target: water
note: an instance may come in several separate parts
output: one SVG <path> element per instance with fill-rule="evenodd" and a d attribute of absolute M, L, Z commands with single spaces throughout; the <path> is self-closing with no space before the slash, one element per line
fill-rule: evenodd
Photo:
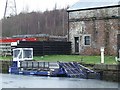
<path fill-rule="evenodd" d="M 108 82 L 99 80 L 89 79 L 83 79 L 73 78 L 57 77 L 48 77 L 36 76 L 32 76 L 18 75 L 4 74 L 0 74 L 0 77 L 2 77 L 2 81 L 0 78 L 1 82 L 0 83 L 0 88 L 118 88 L 118 83 L 112 82 Z"/>

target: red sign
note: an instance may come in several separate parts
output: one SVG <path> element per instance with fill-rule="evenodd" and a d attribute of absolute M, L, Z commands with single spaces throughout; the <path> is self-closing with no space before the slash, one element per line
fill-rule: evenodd
<path fill-rule="evenodd" d="M 37 41 L 37 38 L 2 38 L 4 39 L 0 39 L 0 43 L 8 43 L 20 41 Z"/>

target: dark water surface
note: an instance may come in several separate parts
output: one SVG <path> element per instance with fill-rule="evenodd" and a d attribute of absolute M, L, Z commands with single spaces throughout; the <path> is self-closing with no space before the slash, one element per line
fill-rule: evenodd
<path fill-rule="evenodd" d="M 2 80 L 0 79 L 0 88 L 118 88 L 118 83 L 112 82 L 103 81 L 99 80 L 91 79 L 86 79 L 72 78 L 56 77 L 48 77 L 36 76 L 32 76 L 18 75 L 4 74 L 0 74 L 0 76 L 2 79 Z"/>

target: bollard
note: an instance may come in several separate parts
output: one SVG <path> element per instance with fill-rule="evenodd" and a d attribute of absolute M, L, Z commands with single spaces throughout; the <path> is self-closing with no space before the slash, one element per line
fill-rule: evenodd
<path fill-rule="evenodd" d="M 101 50 L 101 63 L 104 63 L 104 47 L 101 47 L 100 52 Z"/>

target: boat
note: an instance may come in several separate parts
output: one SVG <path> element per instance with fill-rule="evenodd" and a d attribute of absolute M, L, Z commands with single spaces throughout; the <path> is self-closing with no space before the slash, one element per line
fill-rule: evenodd
<path fill-rule="evenodd" d="M 16 48 L 14 49 L 13 50 L 13 61 L 12 59 L 11 66 L 9 68 L 9 73 L 13 74 L 24 75 L 33 75 L 42 76 L 59 77 L 66 77 L 75 78 L 94 79 L 100 79 L 100 74 L 94 71 L 89 69 L 90 68 L 85 67 L 79 63 L 77 62 L 58 62 L 60 61 L 55 62 L 39 61 L 33 60 L 33 48 Z"/>

